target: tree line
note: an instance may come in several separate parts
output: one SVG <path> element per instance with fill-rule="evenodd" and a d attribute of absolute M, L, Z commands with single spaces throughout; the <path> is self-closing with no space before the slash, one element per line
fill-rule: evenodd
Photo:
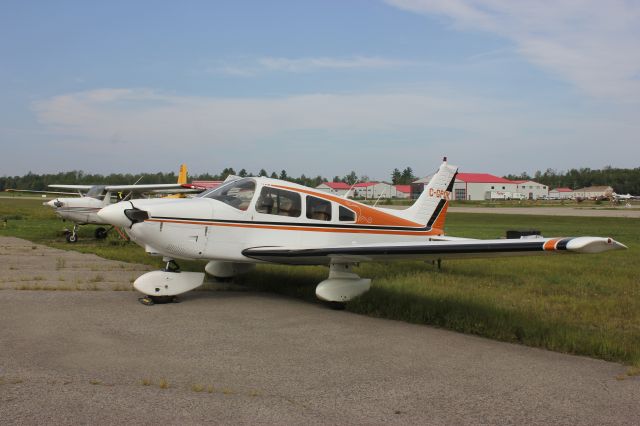
<path fill-rule="evenodd" d="M 553 169 L 548 169 L 544 172 L 537 170 L 532 177 L 525 172 L 519 175 L 508 175 L 503 177 L 513 180 L 532 180 L 547 185 L 550 190 L 559 187 L 567 187 L 573 189 L 577 189 L 592 186 L 611 186 L 617 194 L 625 194 L 629 193 L 635 195 L 640 195 L 640 168 L 629 169 L 615 168 L 608 166 L 601 169 L 592 169 L 588 168 L 572 169 L 565 172 L 558 172 Z"/>
<path fill-rule="evenodd" d="M 569 187 L 573 189 L 590 186 L 603 185 L 613 186 L 615 192 L 622 194 L 630 193 L 636 195 L 640 195 L 640 168 L 630 169 L 611 168 L 611 166 L 595 170 L 589 168 L 573 169 L 566 172 L 558 172 L 552 169 L 548 169 L 544 172 L 536 171 L 532 177 L 526 172 L 519 174 L 510 174 L 503 177 L 513 180 L 532 180 L 546 185 L 551 189 L 558 187 Z M 46 190 L 49 184 L 81 184 L 124 185 L 138 183 L 173 183 L 177 181 L 177 174 L 173 172 L 166 173 L 162 172 L 154 173 L 130 174 L 115 173 L 107 175 L 86 173 L 82 171 L 71 171 L 52 174 L 35 174 L 30 172 L 22 176 L 6 176 L 0 177 L 0 192 L 7 189 Z M 268 172 L 262 168 L 256 175 L 280 179 L 312 187 L 316 187 L 329 179 L 319 175 L 314 177 L 309 177 L 304 174 L 298 177 L 289 176 L 286 170 Z M 230 175 L 236 175 L 244 177 L 257 176 L 243 168 L 237 172 L 229 166 L 216 175 L 207 173 L 189 176 L 189 180 L 223 180 Z M 390 179 L 393 184 L 409 184 L 417 179 L 411 167 L 407 167 L 401 171 L 396 167 L 390 174 Z M 365 182 L 371 180 L 365 175 L 358 175 L 354 170 L 343 176 L 334 176 L 332 182 L 342 182 L 352 185 L 358 182 Z"/>
<path fill-rule="evenodd" d="M 107 175 L 86 173 L 82 171 L 70 171 L 51 174 L 37 174 L 30 172 L 22 176 L 6 176 L 0 177 L 0 192 L 9 189 L 15 189 L 41 191 L 47 190 L 50 184 L 106 185 L 121 185 L 153 183 L 173 183 L 177 181 L 177 174 L 173 172 L 166 173 L 162 172 L 154 173 L 128 174 L 114 173 Z M 264 176 L 292 182 L 311 187 L 316 187 L 329 179 L 319 175 L 314 177 L 309 177 L 304 174 L 298 177 L 289 176 L 286 170 L 268 172 L 263 168 L 255 175 L 243 168 L 236 172 L 234 168 L 229 167 L 216 174 L 206 173 L 188 176 L 190 181 L 202 180 L 211 181 L 224 180 L 230 175 L 235 175 L 243 177 L 256 176 Z M 407 184 L 416 179 L 411 168 L 408 167 L 401 172 L 396 167 L 391 174 L 392 184 Z M 343 176 L 335 176 L 332 182 L 342 182 L 352 185 L 358 182 L 365 182 L 371 180 L 365 175 L 358 176 L 355 171 L 351 172 Z"/>

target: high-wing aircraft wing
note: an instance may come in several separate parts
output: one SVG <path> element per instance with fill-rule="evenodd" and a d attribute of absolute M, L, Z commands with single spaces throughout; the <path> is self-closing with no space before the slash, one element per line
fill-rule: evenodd
<path fill-rule="evenodd" d="M 109 185 L 105 186 L 105 190 L 112 191 L 149 191 L 160 190 L 179 189 L 183 188 L 182 184 L 176 183 L 169 183 L 167 184 L 145 184 L 123 185 Z"/>
<path fill-rule="evenodd" d="M 93 187 L 95 185 L 84 185 L 64 184 L 51 184 L 47 186 L 51 188 L 67 189 L 71 189 L 83 191 L 87 191 Z"/>
<path fill-rule="evenodd" d="M 79 196 L 79 192 L 73 192 L 53 191 L 49 191 L 29 190 L 7 189 L 4 191 L 9 192 L 14 192 L 31 193 L 42 194 L 63 195 L 72 195 Z"/>
<path fill-rule="evenodd" d="M 624 245 L 610 238 L 594 237 L 570 237 L 566 238 L 534 238 L 479 240 L 473 239 L 458 239 L 430 241 L 422 243 L 381 243 L 350 246 L 333 246 L 310 248 L 261 247 L 244 249 L 243 254 L 247 257 L 268 262 L 285 264 L 326 265 L 332 263 L 346 263 L 409 259 L 426 260 L 534 255 L 549 253 L 598 253 L 604 251 L 627 248 Z"/>

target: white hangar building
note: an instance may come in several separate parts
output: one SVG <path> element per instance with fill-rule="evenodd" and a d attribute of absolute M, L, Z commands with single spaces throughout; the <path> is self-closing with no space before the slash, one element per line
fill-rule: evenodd
<path fill-rule="evenodd" d="M 514 181 L 486 173 L 458 173 L 455 180 L 451 197 L 452 200 L 476 200 L 499 199 L 531 199 L 546 198 L 548 195 L 548 186 L 532 181 L 528 181 L 518 180 Z M 417 181 L 412 184 L 412 196 L 417 197 L 431 178 L 431 175 Z"/>
<path fill-rule="evenodd" d="M 569 199 L 573 199 L 575 196 L 573 189 L 565 187 L 560 187 L 549 191 L 549 199 L 555 200 L 556 199 L 562 200 Z"/>
<path fill-rule="evenodd" d="M 343 196 L 349 191 L 351 187 L 347 184 L 342 182 L 324 182 L 316 187 L 316 189 L 324 191 L 331 194 L 339 196 Z"/>

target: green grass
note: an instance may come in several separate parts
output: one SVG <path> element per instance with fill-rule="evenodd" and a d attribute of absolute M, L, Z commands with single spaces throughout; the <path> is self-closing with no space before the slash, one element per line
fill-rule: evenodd
<path fill-rule="evenodd" d="M 480 238 L 502 237 L 506 229 L 539 229 L 547 236 L 595 235 L 612 237 L 628 246 L 629 250 L 593 255 L 557 255 L 476 260 L 447 260 L 440 271 L 430 264 L 416 261 L 362 264 L 356 270 L 361 276 L 373 279 L 372 290 L 348 304 L 347 309 L 361 314 L 431 325 L 500 340 L 626 363 L 640 368 L 640 264 L 638 254 L 640 247 L 640 219 L 471 214 L 449 214 L 446 227 L 447 234 Z M 115 234 L 103 241 L 93 240 L 93 226 L 82 227 L 79 244 L 67 244 L 60 232 L 64 225 L 49 210 L 33 200 L 0 200 L 0 217 L 13 216 L 21 219 L 9 219 L 7 228 L 0 227 L 0 235 L 12 235 L 60 248 L 95 253 L 106 258 L 160 266 L 160 259 L 146 255 L 138 245 L 117 240 Z M 259 290 L 276 292 L 315 302 L 315 285 L 327 277 L 327 267 L 301 267 L 262 265 L 255 271 L 237 280 Z M 180 262 L 185 270 L 202 270 L 203 262 Z"/>

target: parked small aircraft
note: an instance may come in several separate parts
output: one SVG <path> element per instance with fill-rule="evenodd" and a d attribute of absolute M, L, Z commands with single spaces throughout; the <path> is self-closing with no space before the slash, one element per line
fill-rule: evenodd
<path fill-rule="evenodd" d="M 174 259 L 209 259 L 205 271 L 217 277 L 229 277 L 247 271 L 257 263 L 274 263 L 296 265 L 329 265 L 329 276 L 316 287 L 317 297 L 337 307 L 368 290 L 371 279 L 361 279 L 351 268 L 361 262 L 407 259 L 438 260 L 449 258 L 491 257 L 553 253 L 597 253 L 626 247 L 610 238 L 590 237 L 546 238 L 535 236 L 512 239 L 482 240 L 445 236 L 444 223 L 457 168 L 446 163 L 446 157 L 438 171 L 412 206 L 405 210 L 396 210 L 377 208 L 289 182 L 263 177 L 229 179 L 221 186 L 190 199 L 167 200 L 163 199 L 123 201 L 106 207 L 97 213 L 101 219 L 125 230 L 133 241 L 144 247 L 148 253 L 163 256 L 167 266 L 162 270 L 145 273 L 134 282 L 134 287 L 148 297 L 141 299 L 146 304 L 170 300 L 175 296 L 201 286 L 205 273 L 181 272 Z"/>
<path fill-rule="evenodd" d="M 616 201 L 627 200 L 635 200 L 640 199 L 640 196 L 635 196 L 628 193 L 626 194 L 618 194 L 614 192 L 612 195 L 614 200 Z"/>
<path fill-rule="evenodd" d="M 47 185 L 51 188 L 69 190 L 69 192 L 51 191 L 9 190 L 15 192 L 28 192 L 45 193 L 61 195 L 65 195 L 69 197 L 60 197 L 42 204 L 52 207 L 56 214 L 64 220 L 68 220 L 74 223 L 73 230 L 66 233 L 66 241 L 73 243 L 78 242 L 78 229 L 80 225 L 90 224 L 99 225 L 111 225 L 97 215 L 98 211 L 109 204 L 131 197 L 133 193 L 169 193 L 202 192 L 201 188 L 195 189 L 187 183 L 187 167 L 182 163 L 177 183 L 173 184 L 144 184 L 122 185 L 77 185 L 55 184 Z M 113 226 L 109 228 L 101 227 L 96 228 L 94 236 L 98 239 L 104 239 Z"/>

